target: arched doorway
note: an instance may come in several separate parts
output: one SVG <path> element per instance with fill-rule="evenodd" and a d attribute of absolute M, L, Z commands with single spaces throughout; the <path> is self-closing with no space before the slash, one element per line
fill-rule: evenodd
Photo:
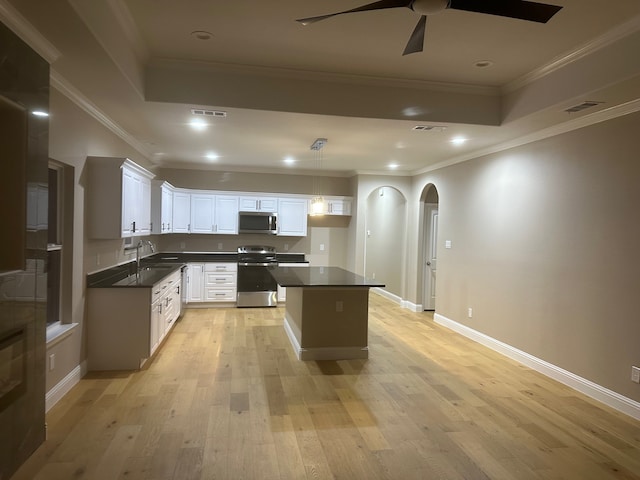
<path fill-rule="evenodd" d="M 435 185 L 430 184 L 425 187 L 422 194 L 423 210 L 423 247 L 422 259 L 423 259 L 421 272 L 422 278 L 422 300 L 423 310 L 428 311 L 434 311 L 436 307 L 436 287 L 437 265 L 437 244 L 439 195 Z"/>
<path fill-rule="evenodd" d="M 406 199 L 403 194 L 394 187 L 386 186 L 381 186 L 372 191 L 367 198 L 365 223 L 366 227 L 365 238 L 365 245 L 364 272 L 367 277 L 374 278 L 385 283 L 385 291 L 399 298 L 403 297 L 404 283 L 404 268 L 406 253 Z"/>

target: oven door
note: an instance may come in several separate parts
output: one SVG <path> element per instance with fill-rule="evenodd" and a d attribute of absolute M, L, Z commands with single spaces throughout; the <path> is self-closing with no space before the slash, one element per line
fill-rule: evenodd
<path fill-rule="evenodd" d="M 273 307 L 277 306 L 277 283 L 270 274 L 269 270 L 277 267 L 277 264 L 267 263 L 239 263 L 237 270 L 237 307 Z"/>

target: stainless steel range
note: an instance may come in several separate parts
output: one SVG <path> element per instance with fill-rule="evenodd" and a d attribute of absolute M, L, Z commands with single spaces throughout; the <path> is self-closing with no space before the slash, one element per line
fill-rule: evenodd
<path fill-rule="evenodd" d="M 278 266 L 275 247 L 259 245 L 238 246 L 237 291 L 237 307 L 277 307 L 277 284 L 268 271 Z"/>

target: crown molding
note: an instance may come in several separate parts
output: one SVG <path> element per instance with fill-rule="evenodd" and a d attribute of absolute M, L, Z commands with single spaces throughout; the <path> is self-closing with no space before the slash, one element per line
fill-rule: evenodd
<path fill-rule="evenodd" d="M 640 14 L 574 50 L 558 57 L 549 63 L 526 74 L 504 85 L 501 90 L 503 95 L 516 91 L 552 73 L 561 69 L 574 62 L 589 56 L 595 52 L 612 44 L 640 30 Z"/>
<path fill-rule="evenodd" d="M 53 69 L 50 70 L 50 85 L 61 93 L 77 105 L 83 110 L 113 133 L 124 141 L 141 154 L 148 160 L 151 161 L 151 154 L 144 144 L 123 129 L 99 109 L 61 75 Z"/>
<path fill-rule="evenodd" d="M 525 135 L 512 140 L 483 149 L 474 151 L 468 154 L 449 159 L 412 172 L 411 175 L 414 176 L 434 171 L 439 169 L 479 158 L 488 155 L 496 153 L 562 134 L 599 123 L 614 119 L 622 116 L 640 111 L 640 99 L 636 99 L 631 101 L 590 114 Z"/>
<path fill-rule="evenodd" d="M 147 65 L 151 68 L 161 68 L 190 71 L 202 71 L 214 73 L 226 73 L 274 78 L 281 78 L 310 81 L 396 88 L 408 88 L 450 93 L 480 95 L 496 97 L 502 95 L 499 87 L 427 81 L 423 80 L 409 79 L 329 72 L 325 72 L 296 69 L 199 61 L 186 60 L 167 58 L 155 58 Z"/>
<path fill-rule="evenodd" d="M 5 0 L 0 0 L 0 21 L 3 23 L 17 35 L 50 64 L 54 63 L 61 55 L 60 51 L 50 42 L 21 14 L 10 4 Z"/>

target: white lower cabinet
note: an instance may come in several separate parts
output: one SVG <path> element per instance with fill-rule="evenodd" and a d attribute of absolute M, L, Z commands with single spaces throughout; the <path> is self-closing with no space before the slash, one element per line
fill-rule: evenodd
<path fill-rule="evenodd" d="M 187 299 L 188 303 L 201 302 L 203 301 L 204 287 L 204 263 L 188 263 Z"/>
<path fill-rule="evenodd" d="M 188 293 L 189 303 L 214 302 L 235 302 L 237 289 L 237 264 L 234 262 L 220 262 L 218 263 L 193 263 L 189 264 L 189 268 Z"/>
<path fill-rule="evenodd" d="M 174 324 L 179 315 L 180 295 L 179 291 L 181 280 L 179 269 L 151 287 L 87 288 L 88 322 L 88 339 L 87 346 L 89 370 L 135 370 L 141 368 L 145 362 L 158 348 Z"/>

